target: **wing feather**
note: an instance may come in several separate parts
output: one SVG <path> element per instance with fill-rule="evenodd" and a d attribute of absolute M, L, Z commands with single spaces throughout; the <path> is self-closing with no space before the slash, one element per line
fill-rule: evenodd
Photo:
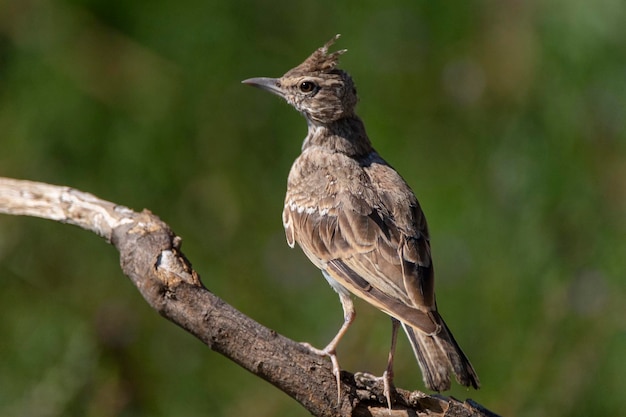
<path fill-rule="evenodd" d="M 392 194 L 386 190 L 398 188 L 398 177 L 389 178 L 396 186 L 390 187 L 384 183 L 386 176 L 397 174 L 387 165 L 377 164 L 379 183 L 368 182 L 368 175 L 359 176 L 357 185 L 343 189 L 328 189 L 337 181 L 327 182 L 321 191 L 310 186 L 290 187 L 283 213 L 283 220 L 288 243 L 297 242 L 315 265 L 325 270 L 336 280 L 355 294 L 396 318 L 429 334 L 438 331 L 439 327 L 430 313 L 436 309 L 434 301 L 433 273 L 427 227 L 420 207 L 407 185 L 405 193 Z"/>

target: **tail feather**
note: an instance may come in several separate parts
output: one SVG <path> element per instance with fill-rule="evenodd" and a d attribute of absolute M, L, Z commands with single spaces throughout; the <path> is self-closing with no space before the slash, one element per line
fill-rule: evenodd
<path fill-rule="evenodd" d="M 457 381 L 462 385 L 478 389 L 480 385 L 478 377 L 471 364 L 455 340 L 442 318 L 435 312 L 436 318 L 442 329 L 435 335 L 430 335 L 402 322 L 402 325 L 408 337 L 423 375 L 424 382 L 429 389 L 440 392 L 450 389 L 450 370 L 454 373 Z"/>

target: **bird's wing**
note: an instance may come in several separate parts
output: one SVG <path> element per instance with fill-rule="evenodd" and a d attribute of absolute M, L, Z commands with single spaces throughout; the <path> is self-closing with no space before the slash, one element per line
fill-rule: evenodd
<path fill-rule="evenodd" d="M 431 313 L 436 309 L 434 298 L 433 275 L 426 222 L 415 197 L 397 173 L 387 166 L 379 166 L 384 171 L 376 176 L 377 180 L 374 184 L 366 175 L 360 179 L 358 190 L 336 190 L 321 197 L 307 187 L 292 187 L 288 193 L 283 214 L 283 220 L 288 242 L 292 247 L 296 241 L 314 264 L 327 271 L 329 275 L 353 293 L 394 317 L 429 333 L 436 333 L 439 328 Z M 386 184 L 385 180 L 391 180 L 394 184 Z"/>

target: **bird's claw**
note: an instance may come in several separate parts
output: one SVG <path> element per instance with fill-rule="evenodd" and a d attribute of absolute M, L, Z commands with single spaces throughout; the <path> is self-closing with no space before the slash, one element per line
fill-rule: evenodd
<path fill-rule="evenodd" d="M 301 342 L 301 345 L 305 347 L 312 352 L 320 356 L 326 356 L 331 359 L 332 367 L 332 372 L 335 377 L 337 386 L 337 392 L 338 406 L 341 402 L 341 370 L 338 361 L 334 346 L 330 346 L 330 345 L 323 349 L 319 349 L 314 347 L 310 344 L 305 342 Z"/>
<path fill-rule="evenodd" d="M 390 413 L 392 409 L 391 393 L 393 388 L 393 372 L 385 371 L 382 376 L 378 377 L 374 375 L 367 373 L 362 372 L 358 372 L 354 374 L 356 380 L 357 380 L 365 386 L 370 388 L 382 381 L 383 387 L 383 394 L 386 400 L 389 411 Z"/>

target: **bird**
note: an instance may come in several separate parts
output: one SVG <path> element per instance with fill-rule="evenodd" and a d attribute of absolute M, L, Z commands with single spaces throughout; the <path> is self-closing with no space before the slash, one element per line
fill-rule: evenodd
<path fill-rule="evenodd" d="M 242 83 L 268 91 L 282 98 L 305 117 L 308 129 L 300 154 L 294 162 L 289 173 L 282 219 L 288 245 L 293 248 L 297 244 L 338 294 L 344 313 L 344 322 L 336 335 L 323 350 L 304 344 L 315 353 L 330 357 L 340 399 L 341 397 L 340 367 L 336 353 L 337 346 L 356 317 L 351 293 L 392 317 L 392 340 L 386 368 L 383 374 L 384 393 L 390 410 L 393 379 L 393 364 L 398 328 L 403 328 L 409 340 L 422 373 L 424 383 L 432 391 L 441 392 L 449 389 L 451 372 L 461 385 L 478 389 L 480 385 L 478 376 L 438 311 L 434 291 L 434 273 L 428 227 L 425 216 L 414 193 L 401 175 L 376 152 L 366 132 L 363 121 L 354 111 L 358 100 L 355 85 L 350 75 L 338 67 L 339 57 L 348 50 L 344 49 L 329 53 L 329 49 L 341 35 L 336 35 L 302 62 L 279 78 L 262 77 L 246 79 Z"/>

